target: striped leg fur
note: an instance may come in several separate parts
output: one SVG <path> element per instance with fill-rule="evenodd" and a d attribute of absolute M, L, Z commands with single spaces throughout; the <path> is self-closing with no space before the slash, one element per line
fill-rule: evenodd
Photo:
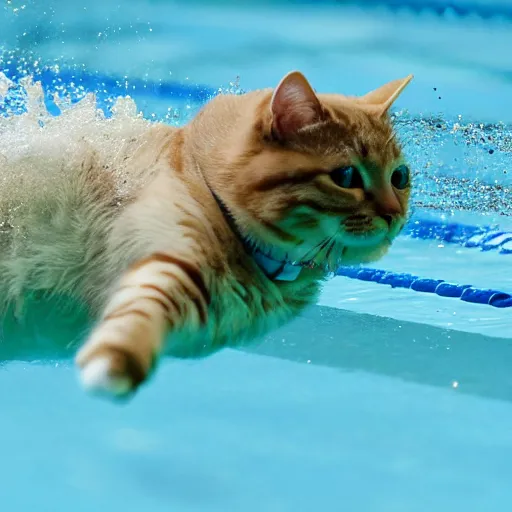
<path fill-rule="evenodd" d="M 101 320 L 77 355 L 77 361 L 83 386 L 92 393 L 116 397 L 126 397 L 132 394 L 149 376 L 162 349 L 168 331 L 180 327 L 185 322 L 195 324 L 198 328 L 207 322 L 208 308 L 210 301 L 209 293 L 199 268 L 190 263 L 167 253 L 156 253 L 136 263 L 124 276 L 108 304 Z"/>

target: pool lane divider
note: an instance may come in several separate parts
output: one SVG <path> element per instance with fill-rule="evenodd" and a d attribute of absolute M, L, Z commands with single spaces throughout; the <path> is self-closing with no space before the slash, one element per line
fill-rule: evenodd
<path fill-rule="evenodd" d="M 492 306 L 498 308 L 508 308 L 512 307 L 512 294 L 493 289 L 476 288 L 470 285 L 464 285 L 452 283 L 443 280 L 427 278 L 423 278 L 412 274 L 395 272 L 379 269 L 363 267 L 341 267 L 336 273 L 337 276 L 345 277 L 357 280 L 389 285 L 393 288 L 403 288 L 425 293 L 431 293 L 441 297 L 456 298 L 466 302 Z"/>
<path fill-rule="evenodd" d="M 496 227 L 482 226 L 475 226 L 457 223 L 450 223 L 434 220 L 417 218 L 409 221 L 402 231 L 402 235 L 425 240 L 436 240 L 447 243 L 460 245 L 469 248 L 478 248 L 482 251 L 486 251 L 497 250 L 499 254 L 506 255 L 512 254 L 512 230 L 504 230 Z"/>
<path fill-rule="evenodd" d="M 494 289 L 477 288 L 473 286 L 451 283 L 444 280 L 422 277 L 411 274 L 364 267 L 342 267 L 336 271 L 336 275 L 353 279 L 387 285 L 393 288 L 403 288 L 419 292 L 435 294 L 441 297 L 457 298 L 466 302 L 493 306 L 499 308 L 507 308 L 512 307 L 512 294 Z M 434 220 L 417 218 L 410 220 L 402 232 L 402 235 L 424 240 L 437 240 L 441 242 L 460 245 L 469 248 L 478 248 L 482 251 L 498 250 L 500 255 L 512 255 L 512 231 L 508 231 L 486 226 L 481 227 L 457 223 L 448 223 Z"/>

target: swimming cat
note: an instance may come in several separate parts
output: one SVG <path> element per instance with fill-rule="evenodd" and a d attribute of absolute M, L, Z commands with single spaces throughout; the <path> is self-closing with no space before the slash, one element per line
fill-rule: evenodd
<path fill-rule="evenodd" d="M 239 95 L 217 95 L 188 124 L 180 128 L 149 123 L 109 160 L 98 148 L 82 153 L 75 148 L 76 161 L 64 162 L 51 180 L 38 182 L 40 209 L 34 208 L 32 197 L 30 214 L 16 213 L 11 224 L 20 226 L 0 243 L 0 290 L 8 300 L 16 300 L 25 289 L 68 294 L 83 301 L 98 319 L 76 357 L 83 385 L 90 391 L 116 397 L 128 397 L 147 380 L 163 352 L 179 357 L 204 357 L 226 346 L 236 346 L 287 322 L 316 300 L 323 282 L 339 265 L 372 262 L 384 255 L 406 221 L 410 189 L 410 173 L 387 113 L 413 76 L 388 83 L 361 97 L 316 93 L 302 73 L 288 73 L 274 89 L 259 90 Z M 20 193 L 0 202 L 0 209 L 11 211 Z"/>

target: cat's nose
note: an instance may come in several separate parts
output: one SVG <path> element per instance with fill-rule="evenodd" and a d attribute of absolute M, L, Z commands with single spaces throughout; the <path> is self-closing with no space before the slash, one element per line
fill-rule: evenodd
<path fill-rule="evenodd" d="M 393 190 L 381 190 L 380 192 L 374 194 L 374 200 L 376 209 L 376 213 L 386 220 L 389 224 L 393 217 L 402 213 L 402 208 L 400 203 Z"/>

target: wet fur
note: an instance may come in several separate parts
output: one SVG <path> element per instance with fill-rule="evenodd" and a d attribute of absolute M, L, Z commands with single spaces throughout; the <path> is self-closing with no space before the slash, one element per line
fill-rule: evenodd
<path fill-rule="evenodd" d="M 404 160 L 385 112 L 403 87 L 399 82 L 361 99 L 335 95 L 318 95 L 319 105 L 297 104 L 297 116 L 288 118 L 289 110 L 276 105 L 274 89 L 214 98 L 186 127 L 177 128 L 141 121 L 132 125 L 132 133 L 113 134 L 110 146 L 119 148 L 114 156 L 106 151 L 96 134 L 75 139 L 64 154 L 57 140 L 49 141 L 38 157 L 29 151 L 23 156 L 0 158 L 0 175 L 6 178 L 0 190 L 0 306 L 4 312 L 14 304 L 18 316 L 22 316 L 26 297 L 69 297 L 84 304 L 97 325 L 77 356 L 82 372 L 95 361 L 102 362 L 87 379 L 116 395 L 131 392 L 146 379 L 162 351 L 180 357 L 203 357 L 223 347 L 250 340 L 286 322 L 315 301 L 327 272 L 341 263 L 371 262 L 384 254 L 405 221 L 410 190 L 392 193 L 400 208 L 394 215 L 393 233 L 375 245 L 344 244 L 340 229 L 355 239 L 371 229 L 385 202 L 379 201 L 379 186 L 389 194 L 389 173 Z M 274 256 L 315 260 L 314 268 L 304 268 L 296 282 L 275 281 L 266 277 L 232 230 L 211 191 L 220 197 L 245 235 Z M 333 169 L 356 162 L 364 168 L 373 190 L 341 189 L 329 178 Z M 282 108 L 283 122 L 276 127 L 277 108 Z M 296 74 L 292 86 L 307 87 Z M 118 378 L 120 389 L 108 388 Z M 304 124 L 310 114 L 318 116 Z M 109 121 L 104 121 L 106 135 Z"/>

